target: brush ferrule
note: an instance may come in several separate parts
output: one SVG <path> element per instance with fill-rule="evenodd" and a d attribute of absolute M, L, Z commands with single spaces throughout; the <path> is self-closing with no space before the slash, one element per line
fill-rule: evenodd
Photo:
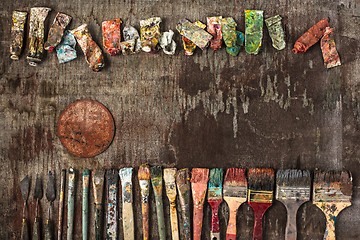
<path fill-rule="evenodd" d="M 267 203 L 272 203 L 273 195 L 273 191 L 266 191 L 250 190 L 249 188 L 248 193 L 248 201 L 250 202 Z"/>
<path fill-rule="evenodd" d="M 314 202 L 347 202 L 351 201 L 351 195 L 344 195 L 342 191 L 339 189 L 315 189 L 314 192 Z"/>
<path fill-rule="evenodd" d="M 229 197 L 246 198 L 247 187 L 245 186 L 232 186 L 224 185 L 223 194 L 224 196 Z"/>
<path fill-rule="evenodd" d="M 276 199 L 281 200 L 309 200 L 310 198 L 310 188 L 308 187 L 302 188 L 304 187 L 277 187 L 276 195 Z"/>
<path fill-rule="evenodd" d="M 208 192 L 207 198 L 210 199 L 218 199 L 220 198 L 221 200 L 222 196 L 222 188 L 218 187 L 209 187 Z"/>

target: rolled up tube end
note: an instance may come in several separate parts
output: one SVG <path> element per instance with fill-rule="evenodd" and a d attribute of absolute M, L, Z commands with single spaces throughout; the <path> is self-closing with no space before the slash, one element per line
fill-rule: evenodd
<path fill-rule="evenodd" d="M 12 55 L 9 57 L 13 60 L 19 60 L 19 57 L 16 55 Z"/>
<path fill-rule="evenodd" d="M 29 62 L 29 65 L 35 67 L 37 66 L 37 63 L 35 62 Z"/>

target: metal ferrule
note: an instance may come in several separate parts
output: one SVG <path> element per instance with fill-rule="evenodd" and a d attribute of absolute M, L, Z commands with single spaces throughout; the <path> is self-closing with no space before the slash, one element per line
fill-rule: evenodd
<path fill-rule="evenodd" d="M 277 187 L 276 192 L 276 199 L 281 200 L 309 200 L 310 198 L 310 187 L 305 188 L 299 187 Z"/>
<path fill-rule="evenodd" d="M 273 191 L 262 191 L 250 190 L 249 188 L 248 193 L 248 202 L 268 203 L 272 203 L 273 195 Z"/>

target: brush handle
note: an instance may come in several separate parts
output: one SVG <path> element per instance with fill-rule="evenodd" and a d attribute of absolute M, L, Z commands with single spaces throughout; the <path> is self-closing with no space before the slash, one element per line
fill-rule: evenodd
<path fill-rule="evenodd" d="M 210 238 L 213 240 L 219 240 L 220 238 L 219 219 L 218 214 L 218 210 L 220 205 L 222 201 L 222 199 L 219 199 L 215 200 L 208 200 L 209 203 L 211 207 L 212 211 L 211 227 Z"/>
<path fill-rule="evenodd" d="M 83 171 L 82 180 L 83 183 L 82 194 L 82 236 L 83 240 L 87 240 L 88 238 L 88 203 L 89 199 L 88 198 L 89 192 L 90 172 L 88 169 L 84 169 Z"/>
<path fill-rule="evenodd" d="M 143 234 L 143 240 L 148 240 L 149 238 L 149 203 L 147 202 L 142 202 L 142 216 Z"/>
<path fill-rule="evenodd" d="M 123 227 L 124 235 L 124 239 L 129 240 L 134 240 L 134 225 L 133 208 L 132 203 L 124 202 L 123 201 L 122 208 Z"/>
<path fill-rule="evenodd" d="M 66 170 L 63 169 L 61 173 L 61 181 L 59 201 L 59 208 L 58 225 L 58 232 L 57 239 L 60 240 L 62 239 L 62 230 L 63 214 L 64 202 L 65 186 L 66 174 Z"/>
<path fill-rule="evenodd" d="M 75 173 L 72 169 L 70 172 L 69 170 L 68 189 L 68 210 L 67 229 L 67 240 L 72 240 L 73 238 L 73 232 L 74 222 L 73 224 L 74 214 L 75 190 Z"/>
<path fill-rule="evenodd" d="M 53 239 L 52 234 L 52 228 L 50 219 L 48 219 L 46 220 L 45 229 L 45 240 L 51 240 Z"/>
<path fill-rule="evenodd" d="M 96 204 L 95 207 L 95 239 L 97 240 L 101 240 L 102 238 L 102 205 L 100 204 Z"/>
<path fill-rule="evenodd" d="M 336 219 L 338 215 L 342 210 L 351 205 L 351 202 L 338 202 L 334 203 L 324 202 L 315 202 L 315 205 L 323 211 L 326 217 L 326 228 L 323 240 L 335 240 L 336 238 L 335 231 L 335 227 Z"/>
<path fill-rule="evenodd" d="M 162 199 L 162 195 L 155 195 L 156 204 L 157 214 L 158 227 L 159 233 L 159 239 L 162 240 L 166 240 L 165 226 L 164 219 L 163 203 Z"/>
<path fill-rule="evenodd" d="M 39 217 L 35 217 L 35 219 L 33 229 L 33 235 L 32 240 L 40 240 L 41 236 L 40 225 L 40 219 Z"/>
<path fill-rule="evenodd" d="M 21 236 L 21 240 L 29 240 L 29 233 L 27 219 L 24 217 L 22 220 L 22 227 Z"/>
<path fill-rule="evenodd" d="M 201 235 L 203 216 L 203 205 L 194 205 L 193 218 L 193 240 L 201 240 Z"/>
<path fill-rule="evenodd" d="M 118 190 L 116 181 L 111 183 L 108 183 L 108 194 L 107 215 L 106 236 L 106 240 L 116 240 L 117 238 L 117 192 Z"/>
<path fill-rule="evenodd" d="M 280 201 L 284 204 L 287 210 L 287 223 L 285 233 L 285 239 L 288 240 L 296 240 L 297 238 L 297 233 L 296 220 L 297 212 L 299 208 L 305 201 L 295 200 L 278 200 Z"/>
<path fill-rule="evenodd" d="M 255 217 L 255 221 L 253 231 L 253 240 L 262 240 L 262 224 L 263 216 L 265 212 L 272 204 L 273 203 L 266 203 L 252 202 L 248 202 L 248 203 L 251 207 L 253 210 Z"/>
<path fill-rule="evenodd" d="M 175 201 L 174 202 L 170 202 L 170 218 L 171 224 L 172 236 L 172 240 L 179 240 L 178 222 L 177 211 Z"/>
<path fill-rule="evenodd" d="M 236 219 L 237 211 L 242 202 L 244 202 L 246 201 L 245 197 L 244 199 L 240 198 L 236 198 L 234 199 L 230 199 L 226 200 L 227 204 L 229 208 L 229 218 L 226 235 L 226 240 L 235 240 L 236 238 L 236 231 L 237 233 L 236 224 Z"/>

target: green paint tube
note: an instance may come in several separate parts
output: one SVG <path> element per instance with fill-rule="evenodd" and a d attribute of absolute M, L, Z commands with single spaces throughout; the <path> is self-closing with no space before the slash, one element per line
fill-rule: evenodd
<path fill-rule="evenodd" d="M 265 19 L 265 22 L 267 26 L 269 33 L 270 36 L 272 40 L 272 44 L 274 48 L 278 50 L 282 50 L 284 49 L 286 45 L 285 40 L 285 36 L 283 28 L 281 22 L 282 19 L 280 15 L 278 15 Z"/>
<path fill-rule="evenodd" d="M 228 53 L 233 56 L 237 56 L 240 50 L 243 45 L 244 39 L 244 35 L 241 31 L 236 31 L 236 27 L 237 25 L 234 19 L 230 17 L 229 18 L 225 18 L 221 19 L 221 23 L 223 39 L 225 43 L 227 53 Z"/>
<path fill-rule="evenodd" d="M 261 10 L 245 10 L 245 49 L 247 53 L 252 54 L 258 54 L 260 49 L 263 35 L 263 11 Z"/>

